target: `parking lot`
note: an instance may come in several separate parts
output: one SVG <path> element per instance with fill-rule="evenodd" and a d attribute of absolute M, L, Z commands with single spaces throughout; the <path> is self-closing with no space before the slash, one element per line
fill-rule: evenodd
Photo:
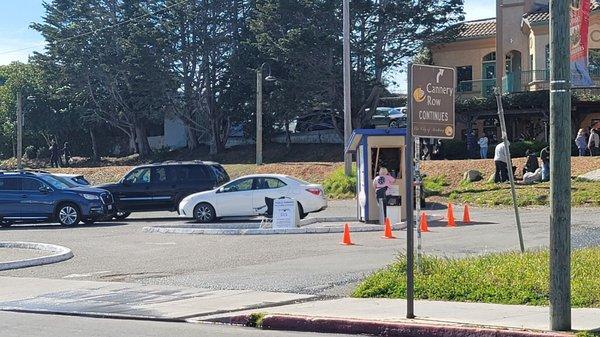
<path fill-rule="evenodd" d="M 202 287 L 216 289 L 247 289 L 341 296 L 348 295 L 356 283 L 369 273 L 392 262 L 396 256 L 404 251 L 406 232 L 396 232 L 397 240 L 383 240 L 380 232 L 362 233 L 351 233 L 355 246 L 339 246 L 341 234 L 271 235 L 236 236 L 232 235 L 193 235 L 144 233 L 141 228 L 151 225 L 184 223 L 188 221 L 173 217 L 176 213 L 138 213 L 123 221 L 101 222 L 88 226 L 65 227 L 53 224 L 19 225 L 0 230 L 3 241 L 31 241 L 57 244 L 73 249 L 74 258 L 57 264 L 0 272 L 0 276 L 14 276 L 82 280 L 137 282 L 135 283 Z M 517 235 L 511 209 L 471 209 L 472 224 L 448 229 L 442 221 L 430 223 L 431 233 L 423 233 L 423 253 L 445 256 L 459 256 L 518 249 Z M 600 244 L 600 208 L 586 208 L 573 210 L 573 241 L 575 247 Z M 546 247 L 548 240 L 548 208 L 534 208 L 522 210 L 525 243 L 527 248 Z M 329 209 L 319 215 L 338 216 L 355 214 L 355 201 L 331 201 Z M 440 218 L 444 216 L 445 210 L 441 209 L 429 213 Z M 456 206 L 457 218 L 461 216 L 460 209 Z"/>

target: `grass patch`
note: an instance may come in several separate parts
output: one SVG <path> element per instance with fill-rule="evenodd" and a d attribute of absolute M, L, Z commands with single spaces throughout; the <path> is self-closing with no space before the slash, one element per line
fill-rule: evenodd
<path fill-rule="evenodd" d="M 524 253 L 503 253 L 460 259 L 451 259 L 432 257 L 423 257 L 421 271 L 415 272 L 415 297 L 419 299 L 529 305 L 548 305 L 549 292 L 548 285 L 549 276 L 548 263 L 549 255 L 547 251 Z M 600 248 L 590 248 L 574 251 L 572 255 L 572 306 L 577 307 L 600 307 Z M 353 297 L 370 298 L 406 298 L 406 262 L 404 256 L 400 256 L 397 262 L 373 274 L 363 281 L 353 293 Z"/>
<path fill-rule="evenodd" d="M 423 179 L 423 188 L 425 192 L 426 196 L 433 196 L 440 195 L 446 186 L 450 185 L 445 175 L 438 175 L 436 176 L 428 176 Z"/>
<path fill-rule="evenodd" d="M 456 189 L 441 195 L 447 196 L 450 201 L 460 203 L 468 203 L 481 206 L 507 206 L 512 205 L 512 196 L 509 184 L 496 184 L 487 182 L 464 185 L 462 184 Z M 516 185 L 517 201 L 518 206 L 528 206 L 537 205 L 544 206 L 549 204 L 549 196 L 550 188 L 549 183 L 543 183 L 531 185 Z M 600 182 L 591 182 L 575 180 L 572 183 L 572 206 L 579 206 L 588 205 L 593 206 L 600 206 Z"/>
<path fill-rule="evenodd" d="M 265 313 L 260 312 L 258 313 L 252 313 L 249 318 L 249 320 L 246 324 L 247 327 L 260 328 L 262 328 L 262 324 L 264 319 L 266 315 Z"/>
<path fill-rule="evenodd" d="M 331 199 L 346 199 L 353 198 L 356 193 L 356 186 L 357 182 L 356 171 L 353 167 L 351 176 L 346 176 L 344 172 L 344 167 L 340 167 L 330 174 L 323 182 L 323 186 L 325 190 L 326 195 Z"/>

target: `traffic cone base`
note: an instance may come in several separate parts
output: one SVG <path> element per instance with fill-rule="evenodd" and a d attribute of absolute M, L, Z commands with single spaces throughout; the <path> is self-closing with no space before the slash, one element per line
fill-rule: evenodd
<path fill-rule="evenodd" d="M 423 232 L 429 232 L 428 226 L 426 213 L 424 212 L 421 213 L 420 224 L 420 231 Z"/>
<path fill-rule="evenodd" d="M 463 223 L 465 224 L 469 224 L 470 222 L 470 214 L 468 204 L 465 204 L 464 206 L 463 219 Z"/>
<path fill-rule="evenodd" d="M 351 242 L 349 226 L 348 224 L 345 224 L 344 229 L 343 235 L 342 242 L 339 243 L 342 245 L 353 245 L 352 240 Z"/>
<path fill-rule="evenodd" d="M 456 227 L 456 225 L 454 216 L 453 211 L 453 207 L 451 203 L 449 203 L 448 206 L 447 215 L 447 219 L 448 223 L 447 226 L 450 227 Z"/>
<path fill-rule="evenodd" d="M 395 235 L 394 237 L 393 235 L 391 226 L 391 222 L 389 218 L 385 218 L 384 224 L 385 222 L 384 230 L 384 234 L 382 237 L 382 238 L 387 239 L 396 239 Z"/>

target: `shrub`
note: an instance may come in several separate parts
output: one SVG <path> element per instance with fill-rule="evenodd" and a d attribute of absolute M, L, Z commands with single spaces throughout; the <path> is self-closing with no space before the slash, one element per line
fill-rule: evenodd
<path fill-rule="evenodd" d="M 27 146 L 24 151 L 25 157 L 29 159 L 35 159 L 37 156 L 37 150 L 34 146 L 30 145 L 31 146 Z"/>
<path fill-rule="evenodd" d="M 431 196 L 440 195 L 444 188 L 444 187 L 449 186 L 446 176 L 428 176 L 423 179 L 423 191 L 426 197 Z"/>
<path fill-rule="evenodd" d="M 533 141 L 522 141 L 520 142 L 514 142 L 510 144 L 510 150 L 512 159 L 513 158 L 521 157 L 525 157 L 526 150 L 530 150 L 535 152 L 539 159 L 540 152 L 543 148 L 547 146 L 547 144 L 543 142 Z"/>
<path fill-rule="evenodd" d="M 326 193 L 329 198 L 334 199 L 338 199 L 351 198 L 355 196 L 356 192 L 356 186 L 357 182 L 356 173 L 353 168 L 352 173 L 349 177 L 344 174 L 344 168 L 340 167 L 332 173 L 324 180 L 323 185 Z"/>
<path fill-rule="evenodd" d="M 46 159 L 50 158 L 50 152 L 48 148 L 44 147 L 40 147 L 37 151 L 37 159 Z"/>
<path fill-rule="evenodd" d="M 465 159 L 467 154 L 466 153 L 466 142 L 461 140 L 447 140 L 442 142 L 440 152 L 440 156 L 444 159 Z"/>

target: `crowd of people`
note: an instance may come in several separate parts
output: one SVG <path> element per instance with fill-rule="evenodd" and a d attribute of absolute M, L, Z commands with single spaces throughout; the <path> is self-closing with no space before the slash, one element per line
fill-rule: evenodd
<path fill-rule="evenodd" d="M 57 143 L 55 140 L 52 140 L 49 148 L 50 156 L 50 161 L 51 167 L 55 168 L 62 167 L 68 167 L 71 157 L 71 152 L 70 147 L 68 142 L 65 142 L 62 148 Z"/>

